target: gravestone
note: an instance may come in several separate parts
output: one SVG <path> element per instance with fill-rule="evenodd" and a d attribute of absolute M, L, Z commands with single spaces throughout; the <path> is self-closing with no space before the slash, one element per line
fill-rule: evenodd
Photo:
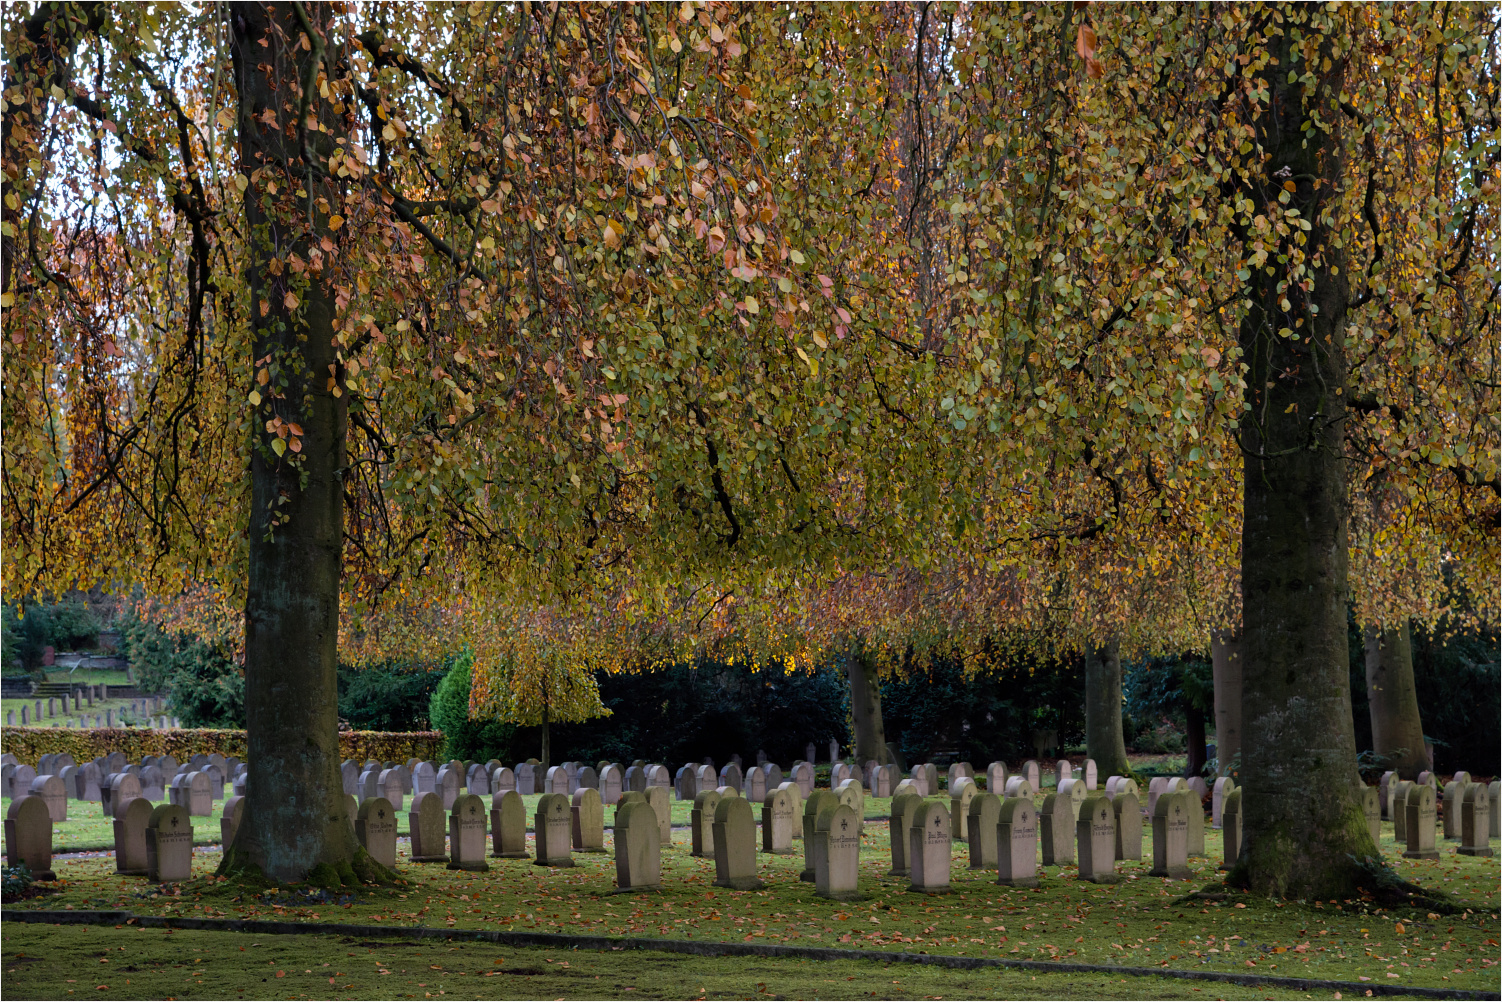
<path fill-rule="evenodd" d="M 803 798 L 802 792 L 796 783 L 786 780 L 771 792 L 785 792 L 788 796 L 792 811 L 792 820 L 790 826 L 792 840 L 799 840 L 802 836 L 801 822 Z"/>
<path fill-rule="evenodd" d="M 1147 811 L 1150 817 L 1154 815 L 1158 798 L 1163 792 L 1168 791 L 1169 777 L 1154 777 L 1149 780 Z"/>
<path fill-rule="evenodd" d="M 225 777 L 224 773 L 220 766 L 210 762 L 199 772 L 205 777 L 211 802 L 215 800 L 222 800 Z"/>
<path fill-rule="evenodd" d="M 1502 782 L 1495 780 L 1488 787 L 1488 797 L 1490 810 L 1488 832 L 1489 838 L 1495 838 L 1502 834 L 1499 830 L 1499 824 L 1502 820 L 1499 816 L 1499 808 L 1502 808 L 1499 804 L 1499 797 L 1502 797 Z"/>
<path fill-rule="evenodd" d="M 987 766 L 985 774 L 986 786 L 987 791 L 1000 796 L 1004 794 L 1007 775 L 1005 763 L 1000 761 L 993 761 Z"/>
<path fill-rule="evenodd" d="M 513 771 L 518 792 L 524 795 L 532 795 L 538 792 L 534 766 L 527 762 L 521 762 L 516 765 Z"/>
<path fill-rule="evenodd" d="M 973 870 L 991 870 L 997 867 L 998 851 L 996 839 L 1002 799 L 997 793 L 976 793 L 969 803 L 967 822 L 967 839 L 970 855 L 969 868 Z"/>
<path fill-rule="evenodd" d="M 1489 793 L 1486 784 L 1470 782 L 1460 796 L 1460 814 L 1461 844 L 1457 849 L 1457 853 L 1472 856 L 1489 857 L 1494 854 L 1489 846 L 1490 831 L 1489 824 L 1491 811 Z"/>
<path fill-rule="evenodd" d="M 950 765 L 946 773 L 946 789 L 950 792 L 951 800 L 957 784 L 960 779 L 964 779 L 971 778 L 967 772 L 965 763 L 954 762 Z"/>
<path fill-rule="evenodd" d="M 1152 817 L 1153 847 L 1153 865 L 1149 875 L 1174 879 L 1190 879 L 1192 875 L 1187 865 L 1189 818 L 1192 795 L 1185 791 L 1161 790 Z"/>
<path fill-rule="evenodd" d="M 1075 861 L 1074 845 L 1075 823 L 1071 801 L 1067 793 L 1054 793 L 1046 795 L 1039 811 L 1041 852 L 1043 865 L 1062 865 Z"/>
<path fill-rule="evenodd" d="M 491 776 L 491 783 L 492 797 L 501 793 L 517 791 L 517 784 L 514 771 L 510 767 L 500 766 L 493 770 Z"/>
<path fill-rule="evenodd" d="M 679 768 L 675 776 L 675 797 L 681 801 L 692 801 L 698 794 L 697 776 L 697 767 L 691 764 Z"/>
<path fill-rule="evenodd" d="M 1449 782 L 1445 784 L 1442 797 L 1443 809 L 1442 813 L 1443 833 L 1445 840 L 1456 840 L 1460 839 L 1460 797 L 1471 780 L 1469 772 L 1460 771 L 1454 774 Z"/>
<path fill-rule="evenodd" d="M 813 742 L 809 742 L 806 746 L 805 751 L 805 762 L 812 763 L 816 761 L 817 750 L 816 746 Z"/>
<path fill-rule="evenodd" d="M 64 766 L 58 771 L 58 776 L 63 782 L 66 794 L 71 799 L 78 799 L 78 775 L 80 770 L 74 766 Z M 160 799 L 159 796 L 153 799 Z"/>
<path fill-rule="evenodd" d="M 396 864 L 397 830 L 396 809 L 386 798 L 377 796 L 360 803 L 355 822 L 356 839 L 374 861 L 391 870 Z"/>
<path fill-rule="evenodd" d="M 147 868 L 147 879 L 156 883 L 180 882 L 192 878 L 192 863 L 193 829 L 188 811 L 176 804 L 161 804 L 154 809 L 148 820 L 145 833 Z"/>
<path fill-rule="evenodd" d="M 116 773 L 110 777 L 107 785 L 101 788 L 101 804 L 103 816 L 110 819 L 115 816 L 117 806 L 141 796 L 141 788 L 137 778 L 127 773 Z"/>
<path fill-rule="evenodd" d="M 654 891 L 661 887 L 661 858 L 660 831 L 655 812 L 646 802 L 630 802 L 619 807 L 615 814 L 614 832 L 617 890 L 621 892 Z"/>
<path fill-rule="evenodd" d="M 1439 859 L 1439 854 L 1436 847 L 1436 800 L 1433 788 L 1426 784 L 1415 784 L 1409 791 L 1406 803 L 1406 818 L 1405 831 L 1407 847 L 1403 854 L 1404 858 L 1421 859 Z"/>
<path fill-rule="evenodd" d="M 853 780 L 846 780 L 833 791 L 841 803 L 845 804 L 850 807 L 856 819 L 857 833 L 863 832 L 864 824 L 864 810 L 865 792 L 860 783 Z"/>
<path fill-rule="evenodd" d="M 1235 864 L 1240 855 L 1242 842 L 1242 792 L 1238 787 L 1225 794 L 1222 811 L 1222 817 L 1224 868 L 1228 869 Z"/>
<path fill-rule="evenodd" d="M 146 828 L 155 809 L 152 803 L 144 798 L 135 798 L 122 805 L 122 810 L 115 816 L 112 822 L 117 873 L 129 876 L 145 876 L 147 872 Z"/>
<path fill-rule="evenodd" d="M 30 715 L 28 707 L 22 706 L 20 710 L 20 722 L 21 726 L 28 726 L 30 723 Z"/>
<path fill-rule="evenodd" d="M 831 789 L 837 788 L 840 784 L 852 778 L 852 772 L 851 768 L 848 764 L 841 762 L 835 762 L 831 768 Z"/>
<path fill-rule="evenodd" d="M 212 801 L 209 776 L 205 772 L 191 771 L 174 778 L 172 788 L 174 795 L 172 803 L 184 807 L 189 815 L 206 817 L 212 815 Z"/>
<path fill-rule="evenodd" d="M 1190 792 L 1203 803 L 1209 793 L 1209 789 L 1204 779 L 1198 776 L 1190 776 L 1184 780 Z"/>
<path fill-rule="evenodd" d="M 175 775 L 179 767 L 179 763 L 174 756 L 169 754 L 161 757 L 156 764 L 162 771 L 164 777 Z"/>
<path fill-rule="evenodd" d="M 1189 858 L 1206 858 L 1205 819 L 1202 799 L 1192 790 L 1179 792 L 1188 792 L 1188 807 L 1187 853 Z"/>
<path fill-rule="evenodd" d="M 645 792 L 645 799 L 652 805 L 658 816 L 660 831 L 660 846 L 665 849 L 671 847 L 671 807 L 666 787 L 649 786 Z"/>
<path fill-rule="evenodd" d="M 490 823 L 494 858 L 524 859 L 528 857 L 526 846 L 525 805 L 521 795 L 513 789 L 492 794 Z"/>
<path fill-rule="evenodd" d="M 1080 879 L 1099 884 L 1117 883 L 1122 879 L 1115 871 L 1114 864 L 1117 844 L 1116 815 L 1112 802 L 1101 795 L 1093 795 L 1086 798 L 1082 804 L 1076 825 L 1076 838 L 1078 849 L 1078 871 Z"/>
<path fill-rule="evenodd" d="M 620 767 L 614 764 L 608 764 L 600 770 L 600 792 L 603 806 L 612 806 L 618 803 L 623 792 L 623 773 Z"/>
<path fill-rule="evenodd" d="M 31 795 L 40 797 L 48 809 L 51 821 L 55 824 L 67 821 L 67 796 L 61 779 L 54 775 L 39 775 L 32 780 L 28 791 Z"/>
<path fill-rule="evenodd" d="M 807 799 L 814 790 L 815 774 L 813 767 L 808 761 L 794 765 L 791 773 L 792 779 L 800 787 L 802 798 Z"/>
<path fill-rule="evenodd" d="M 1020 770 L 1020 775 L 1027 780 L 1031 789 L 1035 791 L 1041 791 L 1041 768 L 1037 760 L 1026 760 Z"/>
<path fill-rule="evenodd" d="M 1142 816 L 1136 795 L 1131 793 L 1122 793 L 1110 800 L 1115 818 L 1116 831 L 1114 855 L 1117 860 L 1141 861 L 1142 857 L 1143 829 Z"/>
<path fill-rule="evenodd" d="M 415 793 L 409 808 L 410 860 L 416 863 L 447 863 L 448 857 L 445 841 L 445 829 L 446 815 L 441 794 L 437 790 Z"/>
<path fill-rule="evenodd" d="M 436 780 L 436 771 L 433 765 L 426 761 L 418 761 L 411 769 L 413 795 L 428 792 L 434 792 Z"/>
<path fill-rule="evenodd" d="M 3 824 L 7 865 L 13 867 L 24 864 L 36 880 L 53 881 L 56 877 L 51 868 L 53 826 L 46 804 L 38 797 L 24 793 L 12 799 Z"/>
<path fill-rule="evenodd" d="M 233 843 L 234 838 L 243 817 L 245 800 L 243 796 L 232 796 L 225 801 L 220 819 L 221 839 L 221 846 L 223 850 L 228 850 Z"/>
<path fill-rule="evenodd" d="M 534 818 L 534 828 L 536 839 L 536 854 L 535 865 L 559 868 L 575 866 L 571 855 L 572 825 L 571 807 L 567 797 L 561 794 L 544 794 L 538 804 Z"/>
<path fill-rule="evenodd" d="M 892 864 L 889 876 L 910 876 L 910 867 L 908 860 L 909 826 L 913 815 L 924 800 L 914 793 L 899 793 L 892 798 L 889 824 Z"/>
<path fill-rule="evenodd" d="M 755 890 L 765 886 L 756 874 L 755 822 L 750 802 L 742 797 L 723 798 L 716 809 L 713 831 L 716 877 L 713 885 L 738 890 Z"/>
<path fill-rule="evenodd" d="M 646 780 L 648 788 L 657 787 L 665 791 L 671 788 L 671 778 L 666 766 L 659 764 L 650 764 L 645 767 Z"/>
<path fill-rule="evenodd" d="M 1070 776 L 1059 782 L 1057 792 L 1068 797 L 1073 821 L 1078 821 L 1083 802 L 1088 793 L 1081 778 Z"/>
<path fill-rule="evenodd" d="M 571 832 L 573 851 L 591 853 L 604 852 L 604 810 L 598 790 L 587 787 L 578 787 L 571 797 Z"/>
<path fill-rule="evenodd" d="M 796 820 L 795 807 L 792 796 L 786 789 L 774 789 L 764 798 L 761 809 L 762 851 L 771 854 L 791 854 L 795 852 L 792 844 Z"/>
<path fill-rule="evenodd" d="M 600 785 L 599 775 L 593 766 L 583 765 L 578 772 L 576 782 L 576 789 L 592 789 L 599 793 Z"/>
<path fill-rule="evenodd" d="M 463 767 L 450 763 L 440 767 L 435 776 L 434 792 L 440 796 L 443 809 L 445 813 L 451 810 L 460 793 L 460 785 Z"/>
<path fill-rule="evenodd" d="M 248 781 L 248 773 L 242 771 L 240 775 L 235 778 L 231 785 L 232 795 L 242 797 L 246 796 Z M 347 797 L 352 796 L 346 794 Z"/>
<path fill-rule="evenodd" d="M 358 779 L 354 794 L 360 801 L 376 797 L 381 795 L 380 770 L 373 767 L 369 767 L 362 770 Z"/>
<path fill-rule="evenodd" d="M 926 796 L 928 791 L 926 771 L 924 765 L 919 764 L 912 767 L 906 781 L 912 784 L 915 794 L 921 797 Z"/>
<path fill-rule="evenodd" d="M 1060 759 L 1055 762 L 1053 770 L 1055 781 L 1055 789 L 1065 780 L 1073 778 L 1073 769 L 1072 765 L 1068 760 Z"/>
<path fill-rule="evenodd" d="M 998 885 L 1030 888 L 1039 886 L 1037 862 L 1038 848 L 1038 831 L 1035 807 L 1030 797 L 1009 797 L 1002 802 L 997 827 L 998 869 Z"/>
<path fill-rule="evenodd" d="M 1231 790 L 1235 789 L 1235 782 L 1229 777 L 1221 777 L 1216 780 L 1212 789 L 1212 827 L 1218 829 L 1222 827 L 1222 816 L 1224 800 Z"/>
<path fill-rule="evenodd" d="M 840 757 L 840 743 L 836 740 L 831 738 L 828 744 L 829 759 L 831 763 L 837 762 Z"/>
<path fill-rule="evenodd" d="M 488 796 L 493 792 L 491 788 L 490 775 L 485 765 L 478 763 L 468 769 L 465 787 L 468 792 L 480 796 Z M 400 782 L 400 772 L 396 770 L 391 770 L 397 773 L 398 782 Z"/>
<path fill-rule="evenodd" d="M 889 798 L 899 779 L 899 772 L 894 764 L 879 765 L 875 771 L 871 788 L 873 796 L 880 798 Z"/>
<path fill-rule="evenodd" d="M 1392 808 L 1392 816 L 1395 840 L 1400 843 L 1406 843 L 1406 805 L 1408 795 L 1415 784 L 1411 781 L 1400 781 L 1395 785 L 1394 798 L 1394 804 Z"/>
<path fill-rule="evenodd" d="M 712 764 L 702 764 L 695 767 L 696 789 L 700 792 L 719 788 L 718 772 Z"/>
<path fill-rule="evenodd" d="M 465 793 L 457 797 L 449 815 L 449 836 L 450 858 L 446 869 L 473 872 L 486 872 L 490 869 L 485 857 L 486 821 L 484 803 L 480 796 L 472 793 Z"/>
<path fill-rule="evenodd" d="M 31 783 L 37 776 L 36 770 L 28 764 L 24 763 L 5 767 L 8 781 L 3 794 L 12 799 L 19 799 L 28 795 Z"/>
<path fill-rule="evenodd" d="M 165 799 L 166 782 L 160 768 L 155 765 L 146 765 L 141 768 L 138 778 L 142 788 L 142 795 L 146 800 L 159 801 Z"/>
<path fill-rule="evenodd" d="M 1377 785 L 1382 818 L 1391 819 L 1393 798 L 1397 784 L 1400 778 L 1396 770 L 1390 770 L 1383 773 Z"/>
<path fill-rule="evenodd" d="M 1378 788 L 1362 786 L 1360 793 L 1360 800 L 1370 834 L 1374 845 L 1380 847 L 1382 826 L 1380 798 Z"/>
<path fill-rule="evenodd" d="M 915 780 L 911 778 L 906 778 L 899 782 L 893 793 L 893 798 L 909 795 L 918 796 L 918 786 Z"/>
<path fill-rule="evenodd" d="M 634 764 L 625 768 L 623 792 L 645 792 L 648 785 L 644 766 Z"/>
<path fill-rule="evenodd" d="M 1015 774 L 1007 778 L 1004 794 L 1006 798 L 1020 797 L 1025 798 L 1031 798 L 1035 796 L 1037 791 L 1023 774 Z"/>
<path fill-rule="evenodd" d="M 775 763 L 767 762 L 760 766 L 766 776 L 767 788 L 769 792 L 778 788 L 785 780 L 783 772 L 780 766 Z"/>
<path fill-rule="evenodd" d="M 968 836 L 968 817 L 970 805 L 978 791 L 975 782 L 968 777 L 960 776 L 949 785 L 950 802 L 948 813 L 951 840 L 966 841 Z"/>
<path fill-rule="evenodd" d="M 546 770 L 544 781 L 545 791 L 549 793 L 561 794 L 566 796 L 571 794 L 568 770 L 562 766 L 552 766 Z"/>
<path fill-rule="evenodd" d="M 732 762 L 724 766 L 720 771 L 718 785 L 731 787 L 740 793 L 744 790 L 744 783 L 741 769 L 736 763 Z"/>
<path fill-rule="evenodd" d="M 858 819 L 848 805 L 839 803 L 821 809 L 815 821 L 812 853 L 816 894 L 827 899 L 846 901 L 859 900 L 858 887 L 860 833 Z"/>
<path fill-rule="evenodd" d="M 1098 789 L 1098 769 L 1097 764 L 1094 759 L 1086 758 L 1080 771 L 1087 790 L 1094 791 Z"/>
<path fill-rule="evenodd" d="M 938 801 L 923 801 L 908 819 L 908 863 L 910 871 L 910 891 L 925 893 L 944 893 L 950 889 L 950 876 L 952 857 L 952 821 L 944 804 Z M 975 783 L 969 781 L 969 786 L 973 789 Z"/>
<path fill-rule="evenodd" d="M 820 812 L 831 808 L 840 803 L 838 796 L 831 791 L 815 790 L 804 803 L 802 821 L 805 845 L 805 868 L 800 874 L 800 880 L 811 882 L 815 880 L 814 852 L 817 830 L 817 820 Z"/>
<path fill-rule="evenodd" d="M 79 767 L 76 775 L 77 793 L 77 799 L 89 802 L 101 802 L 103 798 L 101 786 L 103 777 L 99 766 L 93 762 L 87 762 Z"/>
<path fill-rule="evenodd" d="M 697 794 L 691 813 L 691 856 L 713 858 L 713 831 L 714 815 L 722 796 L 716 790 L 705 790 Z"/>
<path fill-rule="evenodd" d="M 768 791 L 765 773 L 759 768 L 753 767 L 746 775 L 745 799 L 751 802 L 760 804 L 766 799 Z"/>
<path fill-rule="evenodd" d="M 401 772 L 397 768 L 383 769 L 378 776 L 376 796 L 386 800 L 392 810 L 399 812 L 404 805 L 403 785 Z"/>

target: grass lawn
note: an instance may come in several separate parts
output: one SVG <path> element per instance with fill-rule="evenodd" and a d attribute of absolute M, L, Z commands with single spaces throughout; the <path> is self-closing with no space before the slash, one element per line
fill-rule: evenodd
<path fill-rule="evenodd" d="M 991 873 L 968 871 L 967 846 L 955 843 L 952 894 L 925 897 L 908 891 L 906 879 L 890 877 L 889 835 L 885 821 L 866 826 L 861 861 L 861 903 L 833 903 L 814 896 L 812 885 L 800 881 L 802 841 L 795 856 L 758 856 L 764 891 L 740 892 L 713 887 L 714 861 L 689 856 L 689 831 L 676 828 L 663 860 L 664 891 L 641 895 L 611 895 L 615 874 L 612 854 L 577 854 L 574 869 L 544 869 L 523 860 L 492 860 L 490 873 L 473 874 L 408 863 L 402 844 L 397 865 L 408 884 L 391 888 L 361 888 L 333 895 L 294 888 L 258 895 L 211 876 L 219 854 L 206 852 L 195 858 L 195 879 L 166 889 L 114 874 L 109 858 L 54 861 L 61 881 L 58 893 L 5 908 L 123 909 L 166 915 L 508 930 L 700 940 L 741 941 L 1236 972 L 1390 984 L 1494 990 L 1498 983 L 1498 861 L 1457 856 L 1448 842 L 1439 861 L 1403 861 L 1389 831 L 1381 848 L 1400 876 L 1453 893 L 1474 911 L 1456 916 L 1385 913 L 1350 902 L 1274 902 L 1256 899 L 1177 902 L 1183 894 L 1217 880 L 1220 833 L 1206 832 L 1210 859 L 1191 861 L 1195 878 L 1180 883 L 1147 876 L 1148 863 L 1117 864 L 1126 881 L 1110 887 L 1079 882 L 1072 866 L 1048 868 L 1039 890 L 1003 889 Z M 695 985 L 676 981 L 651 990 L 682 998 Z M 556 990 L 539 982 L 536 988 L 509 990 L 534 997 Z M 1191 997 L 1232 997 L 1217 985 Z M 787 995 L 810 996 L 816 988 L 801 982 Z M 1167 995 L 1126 984 L 1122 994 Z M 6 952 L 19 928 L 7 923 Z M 887 802 L 868 802 L 872 815 L 884 809 Z M 974 974 L 979 986 L 997 973 Z"/>

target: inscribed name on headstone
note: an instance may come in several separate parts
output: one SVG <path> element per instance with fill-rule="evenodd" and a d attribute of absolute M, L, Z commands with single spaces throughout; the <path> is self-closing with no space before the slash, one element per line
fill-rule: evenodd
<path fill-rule="evenodd" d="M 972 778 L 962 776 L 951 781 L 949 788 L 950 804 L 947 812 L 951 828 L 950 833 L 952 840 L 965 841 L 968 836 L 968 817 L 970 805 L 979 790 Z"/>
<path fill-rule="evenodd" d="M 998 873 L 997 883 L 1006 886 L 1037 887 L 1039 883 L 1037 866 L 1038 838 L 1037 820 L 1034 805 L 1030 797 L 1009 797 L 1002 802 L 997 827 Z"/>
<path fill-rule="evenodd" d="M 1242 791 L 1238 788 L 1232 788 L 1225 796 L 1222 807 L 1222 819 L 1224 867 L 1228 869 L 1235 864 L 1240 855 L 1242 839 Z"/>
<path fill-rule="evenodd" d="M 966 830 L 970 856 L 969 868 L 973 870 L 994 870 L 998 861 L 997 830 L 1002 800 L 999 794 L 977 792 L 969 804 Z"/>
<path fill-rule="evenodd" d="M 705 790 L 697 794 L 691 813 L 691 855 L 704 858 L 713 858 L 713 827 L 715 811 L 721 799 L 721 794 L 714 790 Z"/>
<path fill-rule="evenodd" d="M 713 830 L 716 876 L 713 885 L 738 890 L 754 890 L 764 886 L 756 874 L 755 822 L 750 801 L 741 797 L 723 798 L 716 809 Z"/>
<path fill-rule="evenodd" d="M 355 824 L 356 839 L 374 861 L 388 868 L 394 868 L 396 864 L 397 830 L 396 809 L 385 797 L 375 797 L 360 803 Z"/>
<path fill-rule="evenodd" d="M 112 823 L 117 871 L 120 875 L 143 876 L 147 874 L 146 828 L 155 806 L 144 798 L 132 798 L 114 818 Z"/>
<path fill-rule="evenodd" d="M 1485 857 L 1494 855 L 1488 844 L 1491 833 L 1489 826 L 1491 810 L 1489 791 L 1485 784 L 1470 782 L 1460 796 L 1461 803 L 1460 812 L 1461 845 L 1457 849 L 1458 854 Z"/>
<path fill-rule="evenodd" d="M 445 835 L 446 815 L 441 794 L 436 790 L 415 793 L 408 812 L 411 861 L 421 863 L 446 863 L 448 858 Z"/>
<path fill-rule="evenodd" d="M 538 804 L 534 818 L 534 828 L 536 840 L 536 854 L 535 865 L 551 867 L 571 867 L 575 865 L 571 855 L 572 827 L 571 806 L 566 796 L 559 794 L 544 794 Z"/>
<path fill-rule="evenodd" d="M 497 858 L 522 859 L 527 858 L 525 805 L 521 795 L 513 789 L 491 795 L 490 825 L 492 837 L 492 857 Z"/>
<path fill-rule="evenodd" d="M 447 869 L 474 872 L 485 872 L 490 869 L 485 857 L 486 815 L 483 800 L 477 794 L 465 793 L 457 797 L 449 815 L 449 834 L 450 856 Z"/>
<path fill-rule="evenodd" d="M 154 809 L 147 822 L 146 837 L 147 879 L 157 883 L 179 882 L 191 878 L 193 831 L 189 814 L 182 806 L 174 804 L 161 804 Z"/>
<path fill-rule="evenodd" d="M 821 810 L 815 822 L 813 845 L 814 882 L 817 896 L 834 900 L 855 900 L 859 898 L 858 884 L 860 840 L 859 821 L 848 805 L 840 803 Z"/>
<path fill-rule="evenodd" d="M 1439 855 L 1436 846 L 1436 801 L 1434 789 L 1426 784 L 1416 784 L 1409 789 L 1406 805 L 1406 818 L 1405 831 L 1407 847 L 1403 854 L 1404 858 L 1423 859 L 1438 859 Z"/>
<path fill-rule="evenodd" d="M 814 855 L 814 846 L 816 841 L 817 821 L 820 812 L 827 810 L 840 803 L 838 796 L 831 791 L 815 790 L 804 803 L 802 820 L 804 836 L 805 868 L 800 874 L 800 880 L 811 882 L 815 880 Z"/>
<path fill-rule="evenodd" d="M 67 796 L 62 780 L 56 775 L 39 775 L 32 780 L 28 791 L 31 795 L 41 797 L 48 809 L 50 818 L 54 824 L 67 821 Z"/>
<path fill-rule="evenodd" d="M 615 812 L 614 833 L 617 890 L 624 892 L 657 890 L 661 885 L 661 858 L 660 831 L 655 812 L 647 802 L 632 802 L 622 806 Z"/>
<path fill-rule="evenodd" d="M 923 801 L 908 819 L 908 862 L 910 873 L 910 890 L 925 893 L 941 893 L 949 890 L 952 855 L 952 821 L 944 804 L 937 801 Z"/>
<path fill-rule="evenodd" d="M 1115 883 L 1121 880 L 1114 867 L 1117 840 L 1116 815 L 1112 802 L 1099 794 L 1088 796 L 1082 803 L 1076 825 L 1076 838 L 1078 850 L 1078 870 L 1080 879 L 1096 883 Z"/>
<path fill-rule="evenodd" d="M 910 876 L 910 868 L 908 860 L 909 838 L 908 830 L 912 815 L 924 801 L 916 793 L 900 792 L 892 798 L 889 822 L 889 828 L 892 862 L 891 876 Z"/>
<path fill-rule="evenodd" d="M 1189 879 L 1192 875 L 1187 865 L 1190 801 L 1193 796 L 1186 791 L 1165 790 L 1160 793 L 1152 817 L 1153 849 L 1153 865 L 1149 875 L 1174 879 Z"/>
<path fill-rule="evenodd" d="M 3 826 L 5 839 L 7 865 L 13 867 L 23 864 L 29 869 L 34 879 L 48 881 L 57 879 L 51 868 L 53 825 L 45 802 L 39 797 L 23 793 L 11 801 Z"/>
<path fill-rule="evenodd" d="M 604 852 L 604 810 L 598 790 L 586 787 L 578 787 L 571 797 L 571 837 L 574 851 L 590 853 Z"/>
<path fill-rule="evenodd" d="M 1055 792 L 1046 796 L 1038 815 L 1039 821 L 1042 861 L 1044 865 L 1062 865 L 1075 861 L 1074 842 L 1074 829 L 1075 823 L 1071 799 L 1068 794 Z"/>

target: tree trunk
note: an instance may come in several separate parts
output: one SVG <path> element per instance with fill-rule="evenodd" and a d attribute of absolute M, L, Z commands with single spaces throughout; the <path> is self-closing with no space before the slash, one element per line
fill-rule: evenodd
<path fill-rule="evenodd" d="M 1112 775 L 1130 775 L 1130 767 L 1127 760 L 1122 723 L 1122 673 L 1118 640 L 1113 638 L 1098 646 L 1093 646 L 1086 651 L 1085 673 L 1086 755 L 1096 762 L 1098 773 L 1103 778 Z"/>
<path fill-rule="evenodd" d="M 1185 706 L 1186 724 L 1186 762 L 1185 775 L 1189 777 L 1200 776 L 1203 772 L 1207 761 L 1205 715 L 1201 710 L 1193 706 Z"/>
<path fill-rule="evenodd" d="M 293 284 L 291 271 L 267 266 L 294 253 L 309 262 L 318 239 L 332 235 L 326 221 L 340 194 L 325 182 L 303 188 L 301 142 L 297 134 L 298 98 L 308 65 L 320 56 L 300 48 L 303 32 L 292 5 L 236 4 L 231 11 L 234 69 L 238 86 L 241 172 L 251 179 L 245 198 L 252 310 L 254 370 L 266 370 L 271 379 L 254 387 L 261 397 L 253 418 L 245 648 L 248 777 L 244 820 L 220 867 L 223 873 L 251 866 L 277 882 L 309 880 L 326 885 L 370 875 L 373 864 L 357 847 L 342 791 L 337 723 L 337 641 L 343 532 L 341 478 L 345 464 L 347 407 L 327 387 L 334 362 L 334 298 L 327 272 Z M 347 126 L 315 95 L 310 106 L 330 132 L 310 132 L 309 147 L 326 157 Z M 302 427 L 296 449 L 265 426 L 277 420 Z M 327 4 L 308 4 L 315 24 L 327 25 L 331 15 Z M 309 207 L 310 195 L 328 202 Z M 284 125 L 267 125 L 263 113 Z"/>
<path fill-rule="evenodd" d="M 1347 46 L 1321 31 L 1340 31 L 1340 18 L 1317 5 L 1263 8 L 1269 59 L 1255 81 L 1270 97 L 1253 124 L 1260 152 L 1246 162 L 1247 179 L 1240 192 L 1263 218 L 1281 218 L 1290 207 L 1313 229 L 1284 235 L 1265 266 L 1250 266 L 1245 292 L 1250 305 L 1238 334 L 1246 371 L 1246 408 L 1240 426 L 1244 458 L 1244 513 L 1242 555 L 1244 718 L 1243 770 L 1244 848 L 1230 879 L 1263 894 L 1304 898 L 1347 897 L 1365 878 L 1359 859 L 1379 856 L 1367 829 L 1359 801 L 1350 689 L 1346 610 L 1348 573 L 1347 490 L 1343 448 L 1347 374 L 1345 347 L 1348 257 L 1328 225 L 1329 201 L 1341 182 L 1339 95 Z M 1307 262 L 1302 275 L 1293 277 L 1280 254 Z"/>
<path fill-rule="evenodd" d="M 1387 759 L 1389 768 L 1397 771 L 1403 780 L 1416 780 L 1419 773 L 1429 768 L 1424 742 L 1422 723 L 1415 688 L 1410 631 L 1407 624 L 1399 628 L 1380 631 L 1369 627 L 1365 632 L 1365 653 L 1366 677 L 1374 751 Z"/>
<path fill-rule="evenodd" d="M 1211 642 L 1217 753 L 1217 776 L 1224 777 L 1240 771 L 1240 758 L 1242 751 L 1242 715 L 1243 669 L 1242 647 L 1241 638 L 1229 632 L 1219 631 L 1212 635 Z"/>
<path fill-rule="evenodd" d="M 879 679 L 874 661 L 861 645 L 853 645 L 847 655 L 847 666 L 855 735 L 855 754 L 858 764 L 873 760 L 885 764 L 889 757 L 886 747 L 880 697 Z"/>

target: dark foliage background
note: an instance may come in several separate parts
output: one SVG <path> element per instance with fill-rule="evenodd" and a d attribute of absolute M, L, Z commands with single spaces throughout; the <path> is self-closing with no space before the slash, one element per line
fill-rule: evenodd
<path fill-rule="evenodd" d="M 52 646 L 57 652 L 93 648 L 99 643 L 100 624 L 85 602 L 70 600 L 54 603 L 40 603 L 28 600 L 20 605 L 5 603 L 0 609 L 0 659 L 5 675 L 40 673 L 45 646 Z"/>

